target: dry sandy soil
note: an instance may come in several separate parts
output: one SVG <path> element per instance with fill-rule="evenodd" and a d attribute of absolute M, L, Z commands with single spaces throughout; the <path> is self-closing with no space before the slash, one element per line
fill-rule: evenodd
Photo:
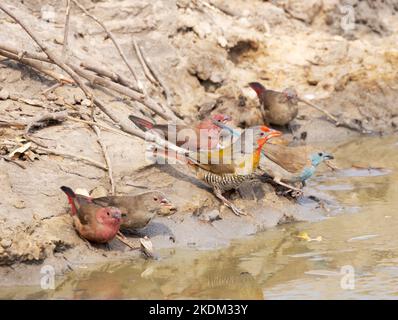
<path fill-rule="evenodd" d="M 234 125 L 245 127 L 262 123 L 257 100 L 247 83 L 256 80 L 271 88 L 282 89 L 293 85 L 301 96 L 309 98 L 330 112 L 372 134 L 392 134 L 398 127 L 398 49 L 398 5 L 397 1 L 279 0 L 270 1 L 216 0 L 205 1 L 163 0 L 81 0 L 82 5 L 103 21 L 116 37 L 127 57 L 139 71 L 138 76 L 148 92 L 155 100 L 164 103 L 164 97 L 145 78 L 133 49 L 132 37 L 136 39 L 170 91 L 172 103 L 179 115 L 187 124 L 215 112 L 231 114 Z M 64 194 L 58 189 L 61 185 L 92 190 L 97 194 L 104 194 L 110 187 L 107 172 L 84 162 L 53 155 L 32 153 L 19 160 L 26 169 L 0 159 L 0 284 L 30 283 L 37 280 L 31 270 L 39 268 L 44 261 L 56 266 L 57 272 L 68 271 L 68 263 L 92 262 L 136 257 L 138 252 L 128 250 L 116 240 L 110 244 L 111 251 L 103 247 L 90 247 L 76 235 L 72 227 Z M 140 192 L 145 188 L 163 190 L 179 209 L 174 216 L 157 218 L 141 233 L 150 236 L 156 248 L 179 246 L 210 248 L 226 245 L 231 239 L 248 235 L 293 220 L 316 220 L 325 215 L 321 208 L 303 206 L 276 194 L 271 185 L 257 183 L 253 188 L 256 200 L 250 199 L 253 192 L 242 191 L 243 200 L 238 193 L 230 195 L 236 203 L 252 213 L 255 218 L 240 218 L 221 207 L 208 188 L 193 178 L 189 171 L 180 166 L 152 166 L 145 158 L 145 143 L 140 139 L 126 137 L 103 130 L 102 135 L 113 165 L 117 194 Z M 42 92 L 56 83 L 52 80 L 21 64 L 0 57 L 0 118 L 29 122 L 31 118 L 46 111 L 77 110 L 89 113 L 82 92 L 76 87 L 65 85 L 44 96 Z M 75 8 L 71 10 L 70 46 L 71 59 L 94 61 L 127 77 L 131 76 L 105 32 Z M 6 4 L 27 21 L 49 47 L 60 53 L 62 49 L 66 1 L 40 0 L 6 1 Z M 70 120 L 35 131 L 34 136 L 50 148 L 83 156 L 105 163 L 95 134 L 87 125 Z M 359 132 L 332 125 L 323 114 L 305 105 L 300 105 L 299 115 L 287 136 L 296 144 L 331 144 L 357 136 Z M 0 11 L 0 42 L 33 52 L 38 50 L 32 41 L 13 20 Z M 120 95 L 94 87 L 95 91 L 119 117 L 126 119 L 129 114 L 154 117 L 148 109 Z M 24 131 L 0 123 L 0 154 L 8 154 L 19 142 Z M 342 30 L 341 22 L 348 17 L 341 10 L 349 5 L 353 10 L 356 20 L 353 30 Z M 222 219 L 209 224 L 207 217 L 221 215 Z M 106 116 L 99 113 L 98 118 L 105 124 L 112 125 Z"/>

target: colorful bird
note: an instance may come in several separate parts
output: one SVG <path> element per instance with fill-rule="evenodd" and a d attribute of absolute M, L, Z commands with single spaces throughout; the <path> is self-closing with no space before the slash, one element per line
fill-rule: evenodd
<path fill-rule="evenodd" d="M 137 229 L 145 227 L 152 219 L 156 215 L 160 215 L 165 216 L 174 213 L 177 209 L 166 197 L 161 191 L 149 191 L 135 195 L 121 196 L 109 196 L 92 199 L 93 203 L 103 206 L 111 206 L 119 208 L 122 214 L 121 229 Z"/>
<path fill-rule="evenodd" d="M 292 88 L 288 88 L 281 92 L 267 89 L 261 84 L 257 82 L 252 82 L 248 84 L 256 93 L 258 97 L 260 104 L 260 108 L 263 118 L 265 122 L 270 124 L 282 126 L 288 125 L 298 114 L 298 99 L 297 92 Z"/>
<path fill-rule="evenodd" d="M 260 172 L 272 178 L 274 182 L 301 193 L 301 190 L 289 184 L 294 184 L 298 182 L 304 183 L 308 179 L 315 173 L 317 166 L 326 160 L 330 160 L 334 158 L 331 154 L 321 151 L 316 151 L 312 146 L 304 146 L 290 147 L 280 144 L 267 143 L 262 150 L 259 165 Z M 236 137 L 240 135 L 240 132 L 224 124 L 219 124 L 219 126 L 229 132 L 231 135 Z"/>
<path fill-rule="evenodd" d="M 291 185 L 299 182 L 304 185 L 305 181 L 312 177 L 316 170 L 318 165 L 324 161 L 334 159 L 334 158 L 331 154 L 321 151 L 315 151 L 313 147 L 307 146 L 288 147 L 281 145 L 272 145 L 270 144 L 266 146 L 260 160 L 259 169 L 272 178 L 274 182 L 286 187 L 297 192 L 302 193 L 301 190 Z"/>
<path fill-rule="evenodd" d="M 219 136 L 221 129 L 213 122 L 222 123 L 226 123 L 232 119 L 229 116 L 221 114 L 216 114 L 202 121 L 193 126 L 170 124 L 155 124 L 142 118 L 132 115 L 128 116 L 130 120 L 143 131 L 152 130 L 158 133 L 164 139 L 180 147 L 193 151 L 213 149 L 219 145 Z"/>
<path fill-rule="evenodd" d="M 214 194 L 218 198 L 238 216 L 246 214 L 221 194 L 229 190 L 238 188 L 244 181 L 256 179 L 258 176 L 255 172 L 259 164 L 261 151 L 265 143 L 270 139 L 281 135 L 281 132 L 269 128 L 265 126 L 256 126 L 244 130 L 240 137 L 232 144 L 222 149 L 196 152 L 189 152 L 186 156 L 189 165 L 195 168 L 197 177 L 213 188 Z"/>
<path fill-rule="evenodd" d="M 71 208 L 71 215 L 73 219 L 75 229 L 81 237 L 92 242 L 99 243 L 106 243 L 112 240 L 116 235 L 118 233 L 121 222 L 121 211 L 115 207 L 107 205 L 100 205 L 92 202 L 92 198 L 81 195 L 75 194 L 71 188 L 62 185 L 61 190 L 67 195 Z"/>

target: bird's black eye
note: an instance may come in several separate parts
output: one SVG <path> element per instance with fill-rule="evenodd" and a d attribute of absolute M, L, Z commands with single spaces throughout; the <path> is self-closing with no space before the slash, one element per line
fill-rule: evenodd
<path fill-rule="evenodd" d="M 323 155 L 323 153 L 318 153 L 318 156 L 322 157 Z"/>
<path fill-rule="evenodd" d="M 107 213 L 108 217 L 110 214 L 108 211 Z"/>
<path fill-rule="evenodd" d="M 266 133 L 262 132 L 261 131 L 260 136 L 264 136 L 265 134 Z"/>
<path fill-rule="evenodd" d="M 154 201 L 158 201 L 158 198 L 156 197 L 153 198 Z"/>

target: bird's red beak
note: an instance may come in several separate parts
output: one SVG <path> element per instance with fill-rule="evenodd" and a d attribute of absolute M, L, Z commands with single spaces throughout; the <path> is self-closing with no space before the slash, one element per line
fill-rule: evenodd
<path fill-rule="evenodd" d="M 282 132 L 272 129 L 270 129 L 271 131 L 268 135 L 266 139 L 266 141 L 267 141 L 272 138 L 281 136 L 282 134 Z"/>

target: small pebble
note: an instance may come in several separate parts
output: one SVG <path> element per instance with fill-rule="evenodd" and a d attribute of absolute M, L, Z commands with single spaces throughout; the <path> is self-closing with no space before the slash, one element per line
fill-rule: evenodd
<path fill-rule="evenodd" d="M 12 245 L 12 241 L 9 239 L 2 239 L 0 243 L 1 247 L 5 248 L 4 249 L 8 248 Z"/>
<path fill-rule="evenodd" d="M 10 95 L 8 90 L 4 89 L 3 88 L 0 92 L 0 100 L 6 100 L 8 99 Z"/>

